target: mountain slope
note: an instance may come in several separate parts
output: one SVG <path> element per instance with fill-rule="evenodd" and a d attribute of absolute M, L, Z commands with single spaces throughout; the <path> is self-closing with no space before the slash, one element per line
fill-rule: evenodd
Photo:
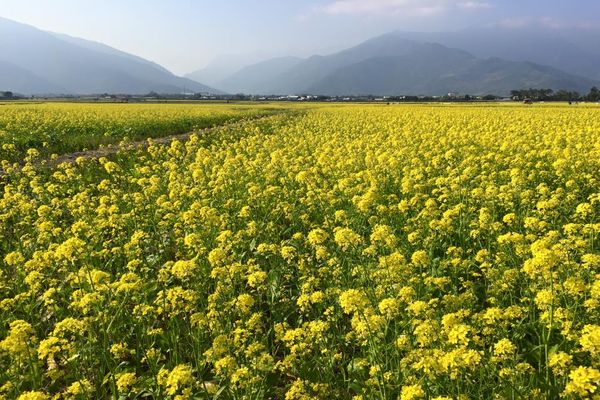
<path fill-rule="evenodd" d="M 265 52 L 258 51 L 245 54 L 236 54 L 222 55 L 218 56 L 203 68 L 189 73 L 185 75 L 186 78 L 209 85 L 214 87 L 218 87 L 219 83 L 240 70 L 245 67 L 261 62 L 270 58 Z"/>
<path fill-rule="evenodd" d="M 64 92 L 64 89 L 49 82 L 27 70 L 11 63 L 0 60 L 0 88 L 5 89 L 9 89 L 16 93 L 37 93 L 41 94 L 58 93 Z"/>
<path fill-rule="evenodd" d="M 587 45 L 580 39 L 576 40 L 582 45 L 574 44 L 574 38 L 569 38 L 570 32 L 536 26 L 538 27 L 519 27 L 505 28 L 501 27 L 468 29 L 452 32 L 394 32 L 387 35 L 398 39 L 434 42 L 450 47 L 462 49 L 482 58 L 495 57 L 513 61 L 527 61 L 550 66 L 572 74 L 579 75 L 592 79 L 600 80 L 600 54 L 595 53 L 597 49 L 591 44 Z"/>
<path fill-rule="evenodd" d="M 343 68 L 315 83 L 307 91 L 311 93 L 337 95 L 363 95 L 367 94 L 390 95 L 407 94 L 430 95 L 443 95 L 450 92 L 477 95 L 492 94 L 509 95 L 511 88 L 567 88 L 584 92 L 598 82 L 568 74 L 553 68 L 526 62 L 512 62 L 496 58 L 480 59 L 462 51 L 451 49 L 435 44 L 425 44 L 413 53 L 405 56 L 372 58 Z"/>
<path fill-rule="evenodd" d="M 276 74 L 268 67 L 273 61 L 260 63 L 244 69 L 236 74 L 235 79 L 225 80 L 231 93 L 241 91 L 258 94 L 296 94 L 349 95 L 353 94 L 398 95 L 420 94 L 425 95 L 440 95 L 452 92 L 475 94 L 493 93 L 506 96 L 513 89 L 534 87 L 586 91 L 598 81 L 566 73 L 557 69 L 528 62 L 509 61 L 499 58 L 479 58 L 466 51 L 450 48 L 440 44 L 408 39 L 396 33 L 380 36 L 343 51 L 325 56 L 314 56 L 298 62 Z M 251 86 L 245 85 L 245 81 L 257 83 Z"/>
<path fill-rule="evenodd" d="M 62 35 L 45 32 L 27 25 L 0 18 L 0 61 L 11 64 L 32 74 L 65 94 L 119 93 L 142 94 L 154 91 L 161 93 L 179 93 L 185 90 L 199 92 L 218 92 L 217 90 L 185 78 L 178 77 L 158 65 L 101 44 L 74 38 L 66 38 Z M 33 85 L 22 93 L 27 94 L 48 93 L 46 87 Z M 2 89 L 18 91 L 10 86 Z"/>
<path fill-rule="evenodd" d="M 304 92 L 314 83 L 333 73 L 340 68 L 375 57 L 384 57 L 388 56 L 409 54 L 419 43 L 407 40 L 388 40 L 387 36 L 369 40 L 356 46 L 331 55 L 323 56 L 317 55 L 309 58 L 277 76 L 273 77 L 270 84 L 263 90 L 267 93 L 281 94 L 300 93 Z"/>
<path fill-rule="evenodd" d="M 171 73 L 167 69 L 158 64 L 135 55 L 124 52 L 101 43 L 71 36 L 65 34 L 49 32 L 59 39 L 66 42 L 91 50 L 109 55 L 122 57 L 145 64 L 166 73 Z"/>
<path fill-rule="evenodd" d="M 265 87 L 269 85 L 272 77 L 282 75 L 302 61 L 302 59 L 294 57 L 280 57 L 261 62 L 244 68 L 225 79 L 217 83 L 216 86 L 230 93 L 255 93 L 259 92 Z"/>

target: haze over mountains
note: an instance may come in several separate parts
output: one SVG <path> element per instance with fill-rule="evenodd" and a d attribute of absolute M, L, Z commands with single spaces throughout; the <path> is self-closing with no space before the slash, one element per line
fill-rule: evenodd
<path fill-rule="evenodd" d="M 153 91 L 161 93 L 180 93 L 184 91 L 220 93 L 219 91 L 189 79 L 176 76 L 157 64 L 99 43 L 43 31 L 31 26 L 0 18 L 0 88 L 23 94 L 95 94 L 108 93 L 143 94 Z"/>
<path fill-rule="evenodd" d="M 529 88 L 547 88 L 586 92 L 600 81 L 600 55 L 584 50 L 555 34 L 526 29 L 489 28 L 445 33 L 424 33 L 394 32 L 377 37 L 353 47 L 334 54 L 323 56 L 318 55 L 303 59 L 288 57 L 271 59 L 244 67 L 214 85 L 230 93 L 348 95 L 441 95 L 450 92 L 478 95 L 489 94 L 508 95 L 512 89 Z"/>
<path fill-rule="evenodd" d="M 450 92 L 475 95 L 493 94 L 508 95 L 512 89 L 547 88 L 586 92 L 593 86 L 600 86 L 600 44 L 572 32 L 534 28 L 507 29 L 502 27 L 471 29 L 454 32 L 422 33 L 397 31 L 374 38 L 342 51 L 327 55 L 315 55 L 307 58 L 283 57 L 264 59 L 264 53 L 256 52 L 238 56 L 221 56 L 204 68 L 182 77 L 176 76 L 160 65 L 102 44 L 62 34 L 46 32 L 31 26 L 0 18 L 0 89 L 23 94 L 90 94 L 113 93 L 128 94 L 201 92 L 214 93 L 239 93 L 269 95 L 307 94 L 322 95 L 442 95 Z"/>
<path fill-rule="evenodd" d="M 252 52 L 241 54 L 226 54 L 217 56 L 203 68 L 199 69 L 185 75 L 185 77 L 210 86 L 218 84 L 246 66 L 261 62 L 267 59 L 271 58 L 266 52 Z"/>
<path fill-rule="evenodd" d="M 540 26 L 508 27 L 497 26 L 495 27 L 467 29 L 453 32 L 409 32 L 395 31 L 393 35 L 405 39 L 438 43 L 449 47 L 461 49 L 483 58 L 497 57 L 513 61 L 527 61 L 553 67 L 569 73 L 595 79 L 600 79 L 600 41 L 598 37 L 599 31 L 573 30 L 551 29 Z M 589 41 L 592 37 L 596 37 L 596 41 Z"/>

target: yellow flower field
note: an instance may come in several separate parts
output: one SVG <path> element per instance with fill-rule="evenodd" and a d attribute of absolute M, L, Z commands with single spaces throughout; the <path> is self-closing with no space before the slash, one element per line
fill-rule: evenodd
<path fill-rule="evenodd" d="M 42 169 L 32 152 L 22 168 L 9 168 L 0 180 L 0 398 L 41 399 L 366 399 L 599 398 L 600 387 L 600 107 L 589 105 L 379 105 L 316 105 L 195 136 L 185 143 L 177 142 Z"/>
<path fill-rule="evenodd" d="M 272 106 L 255 105 L 231 105 L 215 103 L 199 107 L 192 104 L 148 104 L 40 103 L 0 103 L 0 160 L 19 161 L 30 148 L 34 148 L 40 153 L 47 156 L 56 153 L 64 153 L 91 149 L 125 140 L 136 140 L 186 132 L 196 129 L 212 127 L 237 120 L 265 115 L 278 108 Z"/>

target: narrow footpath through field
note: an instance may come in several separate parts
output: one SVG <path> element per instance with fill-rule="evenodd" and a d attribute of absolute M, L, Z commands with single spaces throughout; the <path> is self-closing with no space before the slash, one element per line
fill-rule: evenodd
<path fill-rule="evenodd" d="M 232 122 L 192 131 L 185 133 L 165 136 L 154 138 L 149 137 L 143 140 L 131 141 L 123 141 L 119 143 L 109 144 L 99 148 L 62 154 L 54 158 L 42 158 L 35 164 L 37 168 L 41 166 L 48 168 L 57 166 L 63 163 L 72 163 L 81 158 L 89 159 L 93 158 L 108 157 L 117 153 L 123 150 L 130 150 L 132 151 L 146 148 L 152 145 L 168 145 L 174 141 L 179 141 L 186 142 L 193 134 L 205 134 L 227 128 L 229 129 L 237 127 L 241 127 L 249 123 L 254 123 L 281 114 L 281 112 L 276 113 L 246 118 Z M 0 166 L 0 177 L 7 175 L 6 171 Z M 18 168 L 23 167 L 22 163 Z"/>

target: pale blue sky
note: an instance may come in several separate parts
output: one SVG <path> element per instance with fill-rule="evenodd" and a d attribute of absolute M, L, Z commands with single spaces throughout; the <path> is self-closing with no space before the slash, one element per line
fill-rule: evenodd
<path fill-rule="evenodd" d="M 600 17 L 600 0 L 303 0 L 0 0 L 0 16 L 33 25 L 40 28 L 98 41 L 157 62 L 176 73 L 181 74 L 200 68 L 217 55 L 260 51 L 270 55 L 305 55 L 330 52 L 379 34 L 394 30 L 433 31 L 497 24 L 508 26 L 519 26 L 533 23 L 559 27 L 592 27 Z"/>

